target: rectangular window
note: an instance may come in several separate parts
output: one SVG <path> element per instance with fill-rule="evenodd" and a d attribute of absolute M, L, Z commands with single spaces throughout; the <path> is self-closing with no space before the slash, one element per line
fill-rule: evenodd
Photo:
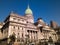
<path fill-rule="evenodd" d="M 19 31 L 19 26 L 18 29 Z"/>
<path fill-rule="evenodd" d="M 20 19 L 17 20 L 20 21 Z"/>
<path fill-rule="evenodd" d="M 18 34 L 19 36 L 19 33 Z"/>
<path fill-rule="evenodd" d="M 15 25 L 13 28 L 15 29 Z"/>
<path fill-rule="evenodd" d="M 23 32 L 22 34 L 22 39 L 23 37 Z"/>
<path fill-rule="evenodd" d="M 23 31 L 23 26 L 22 29 Z"/>

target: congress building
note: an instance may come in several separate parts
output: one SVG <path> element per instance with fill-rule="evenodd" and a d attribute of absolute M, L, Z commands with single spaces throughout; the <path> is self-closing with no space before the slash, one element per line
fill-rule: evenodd
<path fill-rule="evenodd" d="M 25 11 L 25 12 L 24 16 L 22 16 L 13 12 L 13 11 L 8 15 L 4 21 L 5 22 L 1 22 L 0 25 L 0 39 L 3 39 L 8 38 L 12 35 L 14 34 L 16 38 L 15 42 L 16 41 L 19 42 L 23 41 L 27 41 L 26 40 L 28 37 L 29 41 L 34 41 L 32 42 L 36 41 L 39 42 L 37 41 L 42 41 L 43 43 L 44 39 L 46 41 L 50 40 L 49 39 L 50 36 L 53 40 L 53 42 L 56 42 L 58 38 L 56 33 L 50 26 L 46 24 L 42 18 L 38 18 L 36 22 L 34 22 L 33 12 L 28 5 L 27 8 Z"/>

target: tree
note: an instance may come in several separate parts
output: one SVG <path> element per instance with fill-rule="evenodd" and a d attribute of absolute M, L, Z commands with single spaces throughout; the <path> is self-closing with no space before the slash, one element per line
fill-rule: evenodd
<path fill-rule="evenodd" d="M 16 36 L 15 38 L 15 33 L 13 33 L 13 34 L 9 36 L 10 42 L 15 42 Z"/>
<path fill-rule="evenodd" d="M 49 43 L 53 43 L 53 40 L 50 36 L 48 41 Z"/>

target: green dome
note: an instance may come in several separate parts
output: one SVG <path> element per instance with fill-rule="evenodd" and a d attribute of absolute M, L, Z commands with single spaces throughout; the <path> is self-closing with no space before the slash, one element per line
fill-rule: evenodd
<path fill-rule="evenodd" d="M 33 14 L 31 9 L 29 8 L 29 4 L 28 7 L 25 12 L 25 14 Z"/>

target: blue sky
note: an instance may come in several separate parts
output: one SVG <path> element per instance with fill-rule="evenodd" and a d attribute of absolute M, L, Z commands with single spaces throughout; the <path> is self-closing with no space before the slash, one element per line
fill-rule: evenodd
<path fill-rule="evenodd" d="M 3 22 L 5 18 L 9 15 L 10 11 L 13 11 L 17 13 L 18 14 L 23 16 L 28 4 L 29 3 L 31 10 L 32 8 L 33 14 L 33 15 L 36 22 L 39 17 L 43 19 L 45 22 L 49 24 L 50 21 L 52 20 L 56 22 L 60 25 L 60 0 L 0 0 L 0 21 Z"/>

